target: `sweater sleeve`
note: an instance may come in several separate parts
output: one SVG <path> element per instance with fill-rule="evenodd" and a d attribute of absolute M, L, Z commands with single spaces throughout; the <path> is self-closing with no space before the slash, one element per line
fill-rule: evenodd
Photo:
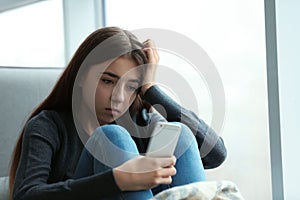
<path fill-rule="evenodd" d="M 209 169 L 217 167 L 223 163 L 227 155 L 227 152 L 222 138 L 216 134 L 216 132 L 211 128 L 193 112 L 186 109 L 182 107 L 171 98 L 167 95 L 157 86 L 153 86 L 147 90 L 143 98 L 149 103 L 155 107 L 162 115 L 166 117 L 167 121 L 175 121 L 180 122 L 186 125 L 191 129 L 195 136 L 198 144 L 198 146 L 204 167 L 205 169 Z"/>
<path fill-rule="evenodd" d="M 120 191 L 114 180 L 112 169 L 102 173 L 78 179 L 72 179 L 63 177 L 60 175 L 52 175 L 56 173 L 53 166 L 59 164 L 54 162 L 55 158 L 60 152 L 61 144 L 57 126 L 51 120 L 45 119 L 42 120 L 32 120 L 26 125 L 23 137 L 21 155 L 15 180 L 13 195 L 13 200 L 51 200 L 55 199 L 60 200 L 66 200 L 70 199 L 74 200 L 81 199 L 98 200 L 110 195 L 119 193 Z M 60 168 L 63 169 L 67 167 L 61 164 Z"/>

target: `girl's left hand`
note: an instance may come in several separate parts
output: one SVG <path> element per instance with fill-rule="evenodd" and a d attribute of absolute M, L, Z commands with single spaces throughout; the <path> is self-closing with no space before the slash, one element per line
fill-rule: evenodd
<path fill-rule="evenodd" d="M 176 170 L 175 166 L 176 160 L 175 156 L 169 157 L 159 157 L 137 156 L 125 162 L 119 166 L 113 169 L 114 178 L 117 184 L 121 191 L 131 191 L 146 190 L 154 187 L 161 184 L 171 184 L 172 180 L 172 176 L 176 175 Z"/>
<path fill-rule="evenodd" d="M 145 47 L 144 50 L 148 58 L 148 63 L 146 67 L 144 81 L 144 83 L 141 90 L 143 94 L 152 86 L 155 84 L 155 79 L 157 68 L 158 63 L 159 61 L 159 57 L 158 52 L 152 40 L 149 39 L 144 42 L 143 43 Z"/>

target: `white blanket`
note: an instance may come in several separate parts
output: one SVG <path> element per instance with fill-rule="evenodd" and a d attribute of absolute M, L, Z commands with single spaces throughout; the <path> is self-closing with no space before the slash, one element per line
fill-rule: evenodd
<path fill-rule="evenodd" d="M 239 190 L 235 184 L 229 181 L 206 181 L 204 182 L 200 182 L 192 183 L 187 185 L 174 187 L 166 190 L 154 196 L 151 200 L 245 200 L 240 193 Z M 8 177 L 0 177 L 0 200 L 8 200 Z"/>
<path fill-rule="evenodd" d="M 186 185 L 174 187 L 166 190 L 154 196 L 151 200 L 244 200 L 237 187 L 233 182 L 227 181 L 206 181 L 202 182 L 199 182 L 193 183 Z"/>

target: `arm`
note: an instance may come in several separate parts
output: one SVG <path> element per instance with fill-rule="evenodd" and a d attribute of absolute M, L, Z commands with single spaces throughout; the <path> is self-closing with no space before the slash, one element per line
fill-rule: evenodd
<path fill-rule="evenodd" d="M 104 173 L 74 180 L 66 177 L 66 169 L 69 168 L 72 163 L 76 163 L 77 161 L 66 163 L 62 161 L 73 155 L 67 155 L 66 151 L 62 143 L 61 135 L 57 134 L 61 131 L 58 125 L 46 116 L 35 119 L 31 120 L 27 125 L 24 131 L 21 155 L 14 186 L 13 199 L 31 199 L 29 200 L 42 199 L 48 200 L 56 199 L 60 200 L 73 199 L 93 199 L 97 200 L 109 195 L 118 193 L 120 191 L 116 184 L 111 170 Z M 62 159 L 58 162 L 60 155 Z M 71 152 L 75 154 L 77 152 Z"/>
<path fill-rule="evenodd" d="M 14 186 L 13 199 L 32 200 L 48 199 L 69 200 L 84 199 L 95 200 L 102 199 L 109 196 L 116 196 L 123 191 L 132 191 L 149 189 L 160 184 L 168 184 L 172 181 L 171 177 L 176 173 L 174 157 L 166 158 L 150 158 L 143 156 L 139 156 L 129 160 L 121 165 L 113 169 L 100 174 L 88 175 L 82 178 L 76 179 L 65 178 L 69 168 L 75 168 L 77 164 L 77 156 L 70 160 L 74 154 L 81 153 L 81 148 L 78 150 L 71 149 L 66 151 L 66 144 L 63 144 L 65 135 L 61 132 L 65 128 L 59 127 L 63 124 L 57 119 L 53 120 L 46 116 L 43 116 L 38 119 L 33 119 L 27 125 L 23 137 L 23 146 Z M 76 140 L 66 141 L 73 147 L 77 145 Z M 58 159 L 61 155 L 62 159 Z"/>
<path fill-rule="evenodd" d="M 204 167 L 207 169 L 214 168 L 218 166 L 223 163 L 227 155 L 227 152 L 222 138 L 217 135 L 214 130 L 210 127 L 194 113 L 182 107 L 178 104 L 171 98 L 168 96 L 155 85 L 155 76 L 157 69 L 157 64 L 159 61 L 159 56 L 154 44 L 152 40 L 146 40 L 144 43 L 145 49 L 148 59 L 148 63 L 147 67 L 145 71 L 145 78 L 144 83 L 141 90 L 143 95 L 144 100 L 148 101 L 152 105 L 156 104 L 160 105 L 164 108 L 166 113 L 160 113 L 163 115 L 167 114 L 166 119 L 169 121 L 176 121 L 181 122 L 186 125 L 191 129 L 195 136 L 197 141 Z"/>
<path fill-rule="evenodd" d="M 159 104 L 165 109 L 166 113 L 166 119 L 169 121 L 176 121 L 181 122 L 187 125 L 191 129 L 195 136 L 197 141 L 200 152 L 202 158 L 203 164 L 206 169 L 214 168 L 220 165 L 225 159 L 227 154 L 225 146 L 221 137 L 220 137 L 202 120 L 197 117 L 193 112 L 186 109 L 182 107 L 178 104 L 171 98 L 164 93 L 158 86 L 152 86 L 146 91 L 144 95 L 144 99 L 152 105 Z M 204 145 L 205 148 L 201 147 Z"/>

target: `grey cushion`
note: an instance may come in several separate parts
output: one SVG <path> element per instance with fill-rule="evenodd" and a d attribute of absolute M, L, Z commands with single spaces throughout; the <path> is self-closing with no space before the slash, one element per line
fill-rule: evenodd
<path fill-rule="evenodd" d="M 0 154 L 0 176 L 8 176 L 8 168 L 13 148 L 22 126 L 26 118 L 30 113 L 41 101 L 49 93 L 58 77 L 62 73 L 62 68 L 29 68 L 7 67 L 0 67 L 0 95 L 1 100 L 0 107 L 0 145 L 1 149 Z"/>
<path fill-rule="evenodd" d="M 8 200 L 9 198 L 9 187 L 8 189 L 9 184 L 8 177 L 0 177 L 0 200 Z"/>

